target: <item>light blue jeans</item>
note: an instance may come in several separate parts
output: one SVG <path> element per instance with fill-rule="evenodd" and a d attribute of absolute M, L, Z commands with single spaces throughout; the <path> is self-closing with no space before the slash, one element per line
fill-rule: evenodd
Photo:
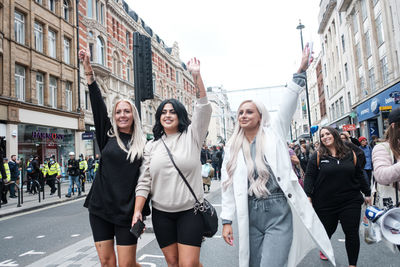
<path fill-rule="evenodd" d="M 73 183 L 75 183 L 76 184 L 78 188 L 78 192 L 81 192 L 81 188 L 80 183 L 79 175 L 77 176 L 69 176 L 69 184 L 68 195 L 71 195 Z"/>
<path fill-rule="evenodd" d="M 271 267 L 283 267 L 287 266 L 289 252 L 291 247 L 293 236 L 293 226 L 291 210 L 286 198 L 283 193 L 271 194 L 267 199 L 257 199 L 250 196 L 248 201 L 249 215 L 250 261 L 249 267 L 262 267 L 266 266 Z"/>

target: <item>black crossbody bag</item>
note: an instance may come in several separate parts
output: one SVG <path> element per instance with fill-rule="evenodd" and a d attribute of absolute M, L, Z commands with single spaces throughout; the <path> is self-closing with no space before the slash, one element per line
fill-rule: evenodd
<path fill-rule="evenodd" d="M 203 237 L 210 237 L 214 236 L 218 229 L 218 216 L 216 211 L 214 207 L 205 199 L 204 199 L 203 203 L 200 203 L 193 190 L 188 182 L 185 177 L 177 166 L 169 149 L 163 140 L 161 139 L 174 166 L 190 191 L 194 198 L 196 202 L 194 206 L 194 213 L 200 212 L 203 218 L 204 224 L 204 230 Z"/>

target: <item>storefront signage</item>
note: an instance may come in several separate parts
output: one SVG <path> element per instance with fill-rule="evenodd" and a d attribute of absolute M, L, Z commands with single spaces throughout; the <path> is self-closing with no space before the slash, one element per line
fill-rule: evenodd
<path fill-rule="evenodd" d="M 379 109 L 382 111 L 388 111 L 392 110 L 392 106 L 381 106 Z"/>
<path fill-rule="evenodd" d="M 379 114 L 379 110 L 387 110 L 394 109 L 400 106 L 400 82 L 399 82 L 377 95 L 373 98 L 366 101 L 360 105 L 356 107 L 357 116 L 359 122 L 364 121 L 377 116 Z M 380 107 L 384 107 L 384 109 L 380 109 Z"/>
<path fill-rule="evenodd" d="M 82 133 L 82 140 L 93 140 L 94 138 L 94 133 L 92 132 L 84 132 L 86 133 Z"/>
<path fill-rule="evenodd" d="M 38 131 L 34 131 L 33 133 L 32 131 L 32 138 L 35 139 L 42 139 L 58 140 L 62 140 L 64 139 L 64 135 L 63 134 L 53 133 L 46 133 Z"/>
<path fill-rule="evenodd" d="M 343 131 L 352 131 L 356 130 L 356 125 L 354 124 L 349 124 L 347 125 L 343 125 Z"/>

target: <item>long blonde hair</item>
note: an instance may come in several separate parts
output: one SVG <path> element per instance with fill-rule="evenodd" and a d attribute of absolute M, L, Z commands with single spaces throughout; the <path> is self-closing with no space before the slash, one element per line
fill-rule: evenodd
<path fill-rule="evenodd" d="M 145 140 L 143 132 L 141 127 L 141 123 L 138 112 L 136 108 L 132 102 L 128 99 L 121 99 L 116 102 L 113 108 L 111 121 L 112 127 L 108 132 L 108 137 L 116 137 L 117 142 L 120 148 L 127 153 L 127 159 L 132 163 L 135 159 L 135 158 L 139 159 L 143 157 L 143 152 L 145 145 Z M 120 133 L 115 120 L 115 116 L 117 105 L 122 102 L 127 102 L 131 107 L 131 109 L 133 114 L 132 135 L 127 147 L 125 146 L 120 137 Z"/>
<path fill-rule="evenodd" d="M 226 165 L 226 167 L 228 178 L 223 184 L 224 191 L 232 184 L 234 175 L 236 168 L 238 155 L 241 149 L 243 151 L 243 155 L 247 166 L 247 175 L 250 185 L 249 184 L 248 194 L 260 198 L 266 198 L 270 193 L 266 186 L 268 180 L 270 176 L 270 174 L 266 166 L 264 158 L 266 138 L 265 139 L 264 127 L 268 126 L 270 122 L 270 116 L 264 105 L 258 101 L 250 100 L 245 100 L 240 104 L 237 115 L 238 120 L 240 107 L 245 103 L 252 103 L 256 106 L 261 118 L 259 128 L 256 137 L 257 143 L 256 148 L 255 165 L 251 157 L 250 144 L 244 134 L 244 130 L 240 127 L 239 123 L 236 124 L 234 132 L 228 143 L 230 157 Z M 258 174 L 258 178 L 254 180 L 254 175 L 255 169 Z"/>

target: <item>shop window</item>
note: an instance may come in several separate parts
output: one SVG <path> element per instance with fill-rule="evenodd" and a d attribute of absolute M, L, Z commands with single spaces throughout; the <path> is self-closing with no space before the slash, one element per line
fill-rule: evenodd
<path fill-rule="evenodd" d="M 14 14 L 14 27 L 15 41 L 18 43 L 25 45 L 25 16 L 21 13 L 17 11 L 15 11 Z"/>
<path fill-rule="evenodd" d="M 52 108 L 57 108 L 57 78 L 50 76 L 49 83 L 49 103 Z"/>
<path fill-rule="evenodd" d="M 36 84 L 37 100 L 39 105 L 43 105 L 44 103 L 44 76 L 42 73 L 38 72 L 36 74 Z"/>
<path fill-rule="evenodd" d="M 15 66 L 15 94 L 18 100 L 25 101 L 25 67 L 17 64 Z"/>

